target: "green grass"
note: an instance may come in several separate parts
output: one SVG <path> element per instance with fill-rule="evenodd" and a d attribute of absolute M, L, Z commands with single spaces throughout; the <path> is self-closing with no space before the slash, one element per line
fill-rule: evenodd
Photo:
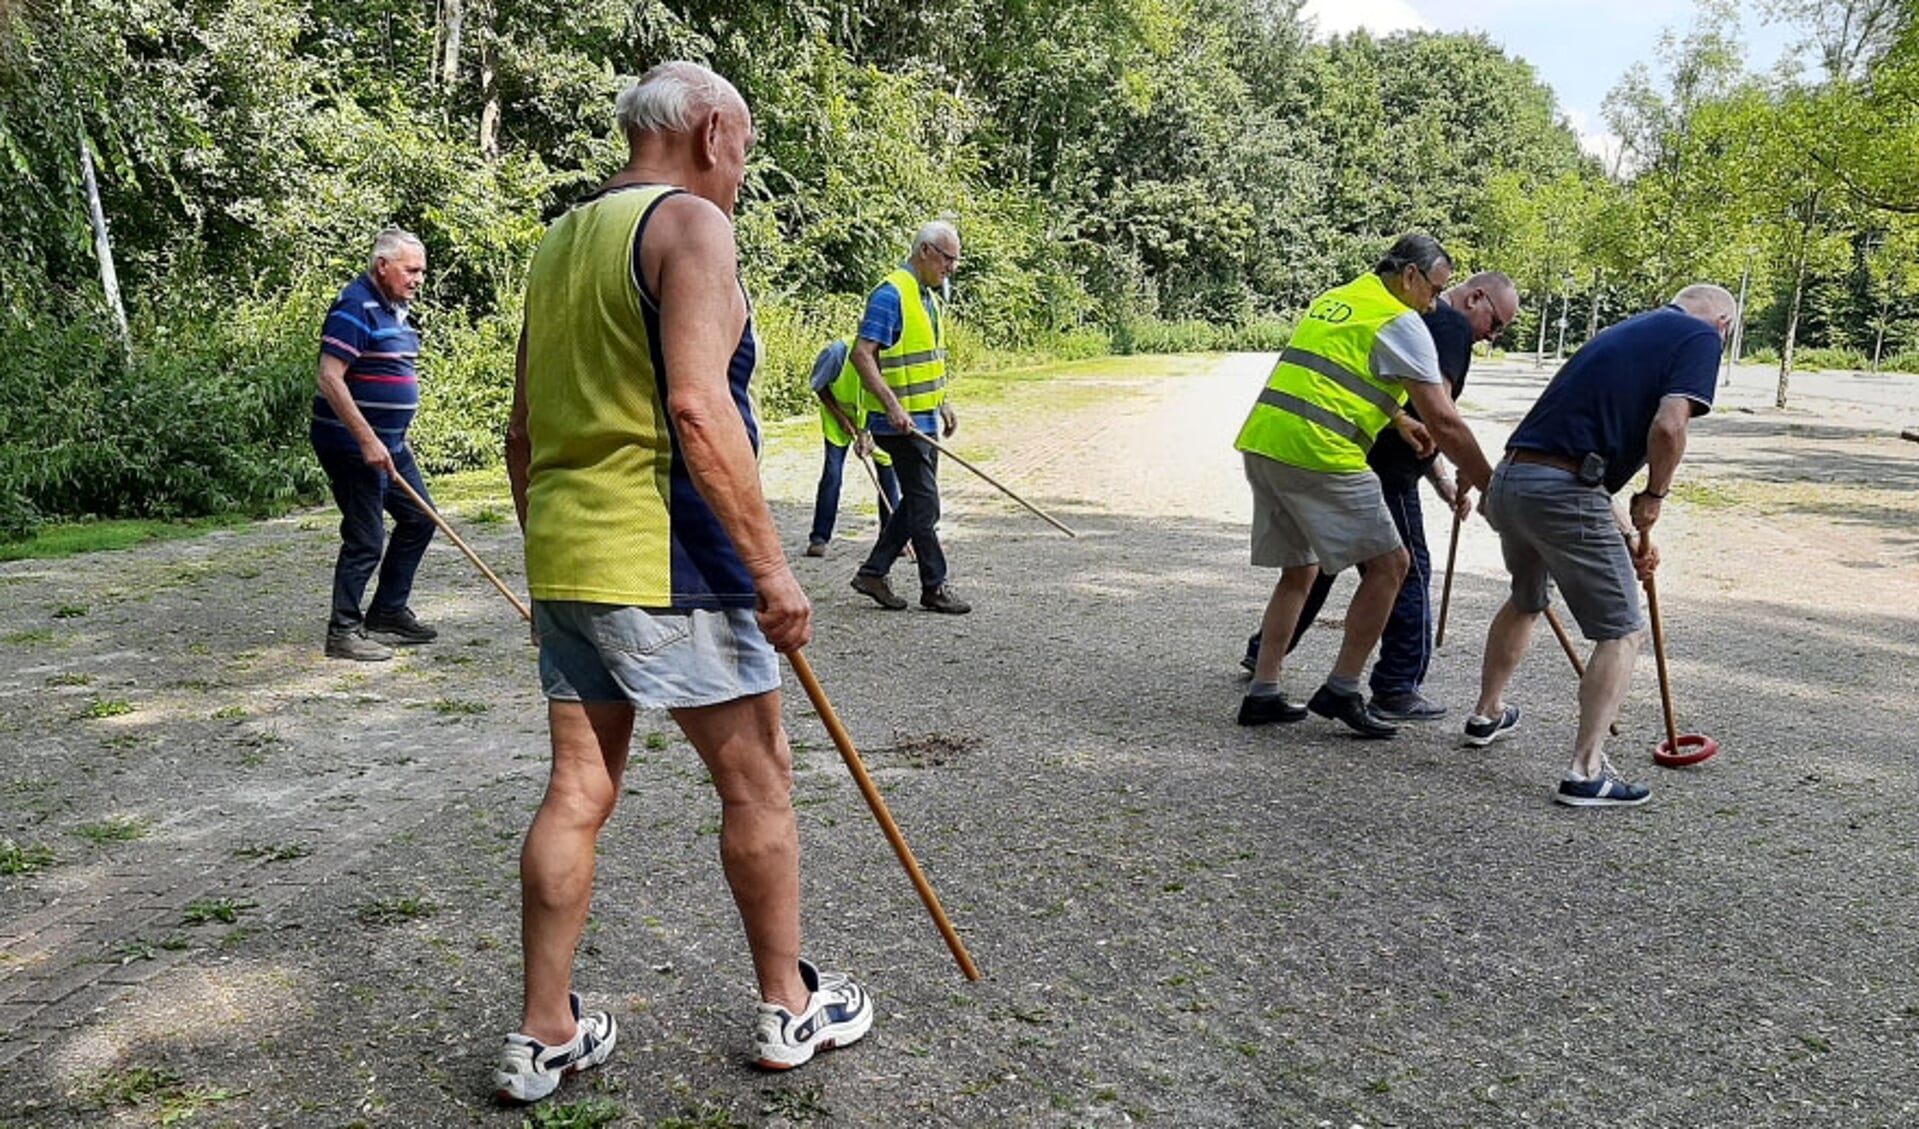
<path fill-rule="evenodd" d="M 43 683 L 48 687 L 70 687 L 91 685 L 94 676 L 84 673 L 63 673 L 50 676 Z"/>
<path fill-rule="evenodd" d="M 356 915 L 361 922 L 372 925 L 381 925 L 433 917 L 439 912 L 438 905 L 428 900 L 413 896 L 377 898 L 357 906 Z"/>
<path fill-rule="evenodd" d="M 22 845 L 9 838 L 0 840 L 0 876 L 31 874 L 51 864 L 54 859 L 54 851 L 43 845 Z"/>
<path fill-rule="evenodd" d="M 232 853 L 234 857 L 244 859 L 262 859 L 268 861 L 290 861 L 309 856 L 313 853 L 310 845 L 297 841 L 283 844 L 262 844 L 245 846 L 235 849 Z"/>
<path fill-rule="evenodd" d="M 1680 482 L 1672 484 L 1671 491 L 1675 497 L 1691 506 L 1704 509 L 1722 509 L 1736 505 L 1738 500 L 1732 492 L 1722 487 L 1706 482 Z"/>
<path fill-rule="evenodd" d="M 434 701 L 431 706 L 435 712 L 447 716 L 468 716 L 486 713 L 489 707 L 487 703 L 479 701 L 443 698 Z"/>
<path fill-rule="evenodd" d="M 590 1097 L 577 1102 L 562 1104 L 536 1106 L 522 1122 L 524 1129 L 595 1129 L 615 1123 L 624 1116 L 623 1107 L 617 1102 L 605 1097 Z"/>
<path fill-rule="evenodd" d="M 91 702 L 75 716 L 75 720 L 101 719 L 133 713 L 135 708 L 127 701 L 120 699 L 97 699 Z"/>
<path fill-rule="evenodd" d="M 54 633 L 48 629 L 34 629 L 12 633 L 0 638 L 0 641 L 17 645 L 30 645 L 54 641 Z"/>
<path fill-rule="evenodd" d="M 147 836 L 150 826 L 147 820 L 137 817 L 116 816 L 108 819 L 81 825 L 73 829 L 72 834 L 98 844 L 139 839 Z"/>
<path fill-rule="evenodd" d="M 255 905 L 251 901 L 222 898 L 196 900 L 184 908 L 181 924 L 186 925 L 199 925 L 212 923 L 233 924 L 241 914 Z"/>
<path fill-rule="evenodd" d="M 42 526 L 31 538 L 16 542 L 0 543 L 0 561 L 31 559 L 60 559 L 93 552 L 124 549 L 140 545 L 196 537 L 217 529 L 231 528 L 245 523 L 247 519 L 239 514 L 186 521 L 116 520 Z"/>

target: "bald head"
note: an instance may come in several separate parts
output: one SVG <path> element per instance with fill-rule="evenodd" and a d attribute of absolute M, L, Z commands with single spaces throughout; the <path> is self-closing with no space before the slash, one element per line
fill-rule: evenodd
<path fill-rule="evenodd" d="M 637 135 L 653 133 L 684 133 L 699 127 L 711 113 L 747 115 L 745 100 L 729 81 L 702 65 L 677 60 L 656 65 L 618 96 L 615 108 L 616 124 L 631 140 Z"/>
<path fill-rule="evenodd" d="M 1699 318 L 1713 323 L 1723 319 L 1729 323 L 1737 316 L 1737 302 L 1729 291 L 1717 285 L 1701 283 L 1685 287 L 1672 300 L 1672 304 Z"/>

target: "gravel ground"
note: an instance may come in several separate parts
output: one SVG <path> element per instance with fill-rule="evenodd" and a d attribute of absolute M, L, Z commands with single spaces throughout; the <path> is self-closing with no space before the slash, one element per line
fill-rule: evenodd
<path fill-rule="evenodd" d="M 642 718 L 623 805 L 607 835 L 577 983 L 623 1025 L 615 1059 L 564 1089 L 535 1124 L 951 1126 L 1911 1125 L 1919 1120 L 1913 736 L 1919 728 L 1919 448 L 1896 437 L 1919 419 L 1919 384 L 1798 377 L 1795 410 L 1773 411 L 1768 374 L 1741 369 L 1695 437 L 1665 522 L 1660 586 L 1680 728 L 1716 736 L 1721 756 L 1687 771 L 1650 766 L 1662 725 L 1651 656 L 1643 658 L 1614 759 L 1654 787 L 1653 803 L 1633 811 L 1566 811 L 1548 798 L 1569 749 L 1576 707 L 1570 670 L 1544 629 L 1510 692 L 1526 716 L 1516 737 L 1484 751 L 1458 745 L 1487 620 L 1503 593 L 1495 538 L 1479 524 L 1462 537 L 1448 636 L 1428 688 L 1456 713 L 1383 744 L 1349 740 L 1323 720 L 1256 732 L 1235 727 L 1239 649 L 1273 578 L 1245 565 L 1246 490 L 1229 442 L 1267 362 L 1233 357 L 1142 365 L 1091 363 L 967 410 L 956 448 L 1080 531 L 1069 540 L 948 465 L 946 539 L 971 617 L 883 612 L 845 587 L 873 519 L 850 513 L 827 559 L 795 561 L 817 604 L 812 662 L 986 979 L 961 979 L 796 683 L 790 690 L 810 953 L 867 981 L 882 1012 L 866 1041 L 783 1077 L 749 1068 L 750 966 L 717 866 L 717 809 L 694 756 L 664 716 Z M 545 778 L 543 721 L 530 652 L 512 609 L 448 546 L 435 542 L 415 604 L 444 637 L 385 667 L 329 663 L 318 654 L 334 522 L 319 510 L 199 539 L 68 561 L 0 564 L 0 851 L 0 946 L 0 1126 L 513 1126 L 532 1115 L 491 1104 L 487 1077 L 498 1038 L 518 1017 L 516 850 Z M 1489 448 L 1519 419 L 1549 370 L 1481 362 L 1465 403 Z M 793 429 L 769 449 L 768 485 L 797 552 L 816 458 L 811 433 Z M 461 532 L 510 583 L 520 570 L 503 503 L 454 506 Z M 1290 688 L 1307 691 L 1331 662 L 1338 632 L 1324 623 L 1294 657 Z M 1437 556 L 1447 543 L 1444 515 L 1428 514 Z"/>

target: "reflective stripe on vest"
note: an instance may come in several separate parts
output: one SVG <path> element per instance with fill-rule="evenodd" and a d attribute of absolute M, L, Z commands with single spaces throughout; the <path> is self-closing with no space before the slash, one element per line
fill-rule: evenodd
<path fill-rule="evenodd" d="M 1333 473 L 1366 472 L 1366 454 L 1377 435 L 1409 397 L 1402 383 L 1380 379 L 1371 374 L 1371 353 L 1380 329 L 1411 310 L 1388 290 L 1376 275 L 1368 273 L 1315 299 L 1277 363 L 1240 432 L 1235 447 L 1305 469 Z"/>
<path fill-rule="evenodd" d="M 886 383 L 907 413 L 916 413 L 937 409 L 943 401 L 946 376 L 944 338 L 945 318 L 930 316 L 917 279 L 910 270 L 899 268 L 888 275 L 882 284 L 891 284 L 899 294 L 902 318 L 901 333 L 894 345 L 879 352 L 879 366 Z M 939 298 L 929 292 L 927 297 L 939 311 Z"/>

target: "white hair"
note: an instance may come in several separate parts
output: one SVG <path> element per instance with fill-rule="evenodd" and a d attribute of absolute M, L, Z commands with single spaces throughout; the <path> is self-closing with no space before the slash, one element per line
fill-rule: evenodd
<path fill-rule="evenodd" d="M 1672 303 L 1696 316 L 1709 321 L 1722 317 L 1730 320 L 1737 317 L 1737 302 L 1729 291 L 1717 285 L 1705 283 L 1686 286 L 1673 298 Z"/>
<path fill-rule="evenodd" d="M 715 110 L 735 108 L 745 111 L 744 99 L 730 82 L 706 67 L 692 62 L 676 61 L 655 65 L 618 96 L 615 107 L 615 122 L 623 133 L 681 133 L 696 128 L 705 113 Z"/>
<path fill-rule="evenodd" d="M 418 237 L 403 229 L 396 227 L 390 227 L 380 232 L 375 238 L 369 261 L 369 271 L 376 269 L 380 259 L 394 260 L 402 249 L 407 247 L 418 249 L 423 256 L 425 252 L 424 245 Z"/>
<path fill-rule="evenodd" d="M 956 229 L 950 222 L 943 220 L 928 221 L 919 231 L 912 244 L 910 254 L 917 254 L 923 247 L 933 244 L 942 237 L 949 238 L 956 247 L 960 241 Z"/>

